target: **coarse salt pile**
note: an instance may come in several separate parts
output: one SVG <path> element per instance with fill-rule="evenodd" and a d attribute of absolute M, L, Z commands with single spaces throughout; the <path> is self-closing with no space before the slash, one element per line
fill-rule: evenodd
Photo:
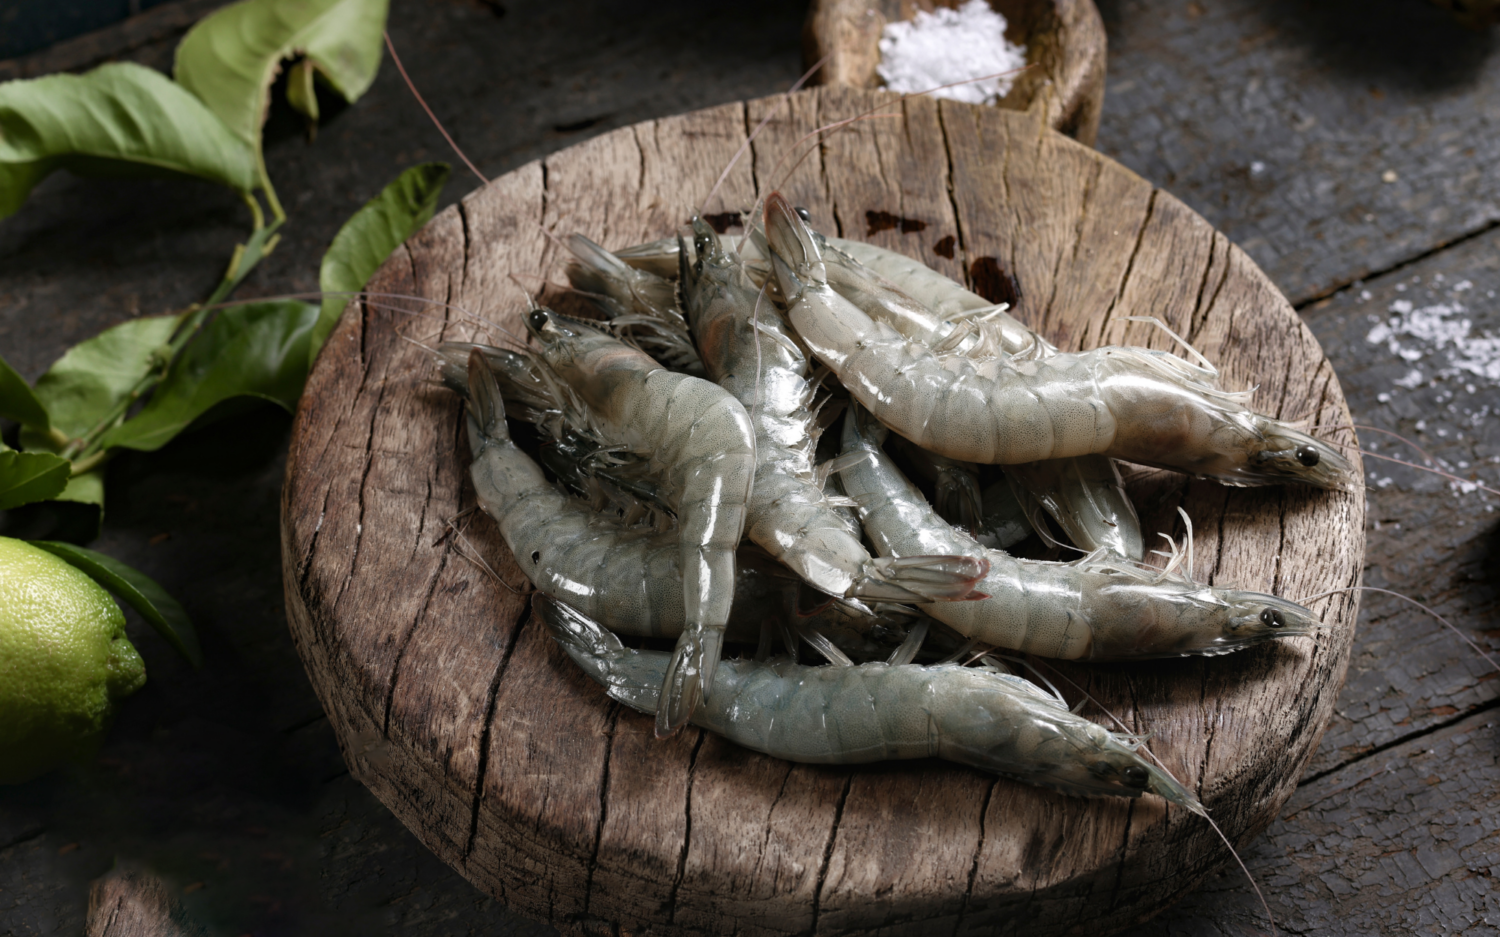
<path fill-rule="evenodd" d="M 1009 43 L 1004 36 L 1007 21 L 984 0 L 970 0 L 956 10 L 941 8 L 931 14 L 919 10 L 914 20 L 886 24 L 879 45 L 881 59 L 876 72 L 890 90 L 902 93 L 916 93 L 982 76 L 1014 71 L 1026 65 L 1026 48 Z M 974 104 L 995 104 L 1011 89 L 1012 75 L 974 81 L 935 91 L 932 95 Z"/>

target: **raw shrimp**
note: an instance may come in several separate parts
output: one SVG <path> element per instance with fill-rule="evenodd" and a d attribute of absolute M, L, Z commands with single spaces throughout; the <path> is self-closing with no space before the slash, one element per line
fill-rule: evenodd
<path fill-rule="evenodd" d="M 766 226 L 778 278 L 790 305 L 789 318 L 806 345 L 877 418 L 922 447 L 964 461 L 1013 464 L 1097 453 L 1242 486 L 1298 481 L 1325 488 L 1351 489 L 1359 482 L 1348 462 L 1331 447 L 1281 422 L 1245 409 L 1236 395 L 1223 392 L 1201 380 L 1205 372 L 1176 357 L 1143 349 L 1115 346 L 1024 361 L 995 357 L 980 362 L 957 355 L 941 356 L 866 315 L 830 287 L 822 256 L 808 227 L 778 192 L 767 199 Z"/>
<path fill-rule="evenodd" d="M 1055 346 L 1007 313 L 1008 304 L 995 304 L 918 261 L 874 245 L 836 237 L 826 237 L 826 243 L 851 263 L 839 264 L 874 286 L 895 290 L 927 312 L 927 317 L 902 316 L 913 330 L 909 331 L 895 321 L 888 322 L 903 334 L 935 348 L 943 344 L 962 323 L 976 323 L 976 333 L 988 333 L 989 341 L 970 340 L 963 349 L 952 348 L 958 353 L 974 356 L 970 348 L 1021 356 L 1039 356 L 1058 353 Z"/>
<path fill-rule="evenodd" d="M 612 333 L 649 354 L 669 368 L 702 377 L 705 373 L 702 361 L 687 334 L 686 322 L 677 307 L 676 286 L 671 280 L 626 264 L 616 256 L 582 235 L 573 234 L 566 243 L 576 259 L 567 265 L 566 274 L 572 286 L 590 298 L 606 315 Z"/>
<path fill-rule="evenodd" d="M 756 437 L 757 468 L 747 512 L 746 535 L 816 588 L 835 596 L 906 602 L 964 598 L 986 570 L 968 556 L 908 557 L 900 568 L 879 567 L 860 543 L 858 525 L 849 513 L 830 504 L 813 473 L 814 415 L 811 406 L 814 390 L 808 357 L 778 311 L 749 280 L 737 256 L 726 250 L 712 229 L 700 219 L 694 221 L 695 258 L 690 265 L 683 249 L 681 279 L 684 304 L 709 374 L 748 409 Z"/>
<path fill-rule="evenodd" d="M 956 354 L 976 359 L 1002 355 L 1021 360 L 1058 355 L 1058 348 L 1005 313 L 1006 305 L 984 305 L 984 299 L 915 261 L 897 262 L 898 254 L 847 240 L 830 238 L 824 256 L 831 287 L 876 321 L 885 323 L 907 338 L 928 346 L 937 354 Z M 1053 516 L 1076 544 L 1087 552 L 1104 547 L 1136 561 L 1144 558 L 1143 540 L 1133 505 L 1126 496 L 1113 460 L 1101 455 L 1081 455 L 1069 460 L 1051 460 L 1031 465 L 1011 477 L 1019 480 L 1031 499 Z M 920 302 L 852 256 L 851 252 L 879 261 L 918 286 L 930 302 Z M 929 310 L 934 301 L 947 303 L 947 316 Z M 943 501 L 945 493 L 940 480 L 937 508 L 948 518 Z"/>
<path fill-rule="evenodd" d="M 1091 456 L 1007 466 L 1005 472 L 1019 498 L 1033 500 L 1054 517 L 1073 543 L 1087 553 L 1102 549 L 1139 562 L 1144 556 L 1144 545 L 1139 520 L 1132 502 L 1126 494 L 1118 468 L 1111 458 Z"/>
<path fill-rule="evenodd" d="M 1148 791 L 1201 815 L 1204 808 L 1188 790 L 1137 755 L 1131 744 L 1068 709 L 1065 703 L 1016 676 L 960 666 L 869 663 L 856 666 L 802 666 L 783 659 L 769 661 L 727 660 L 692 722 L 745 747 L 796 762 L 836 764 L 937 757 L 1075 795 L 1137 797 Z M 596 623 L 564 604 L 538 597 L 535 608 L 567 655 L 607 690 L 609 696 L 648 715 L 656 711 L 667 654 L 629 649 Z"/>
<path fill-rule="evenodd" d="M 946 551 L 990 558 L 990 574 L 975 587 L 990 597 L 985 600 L 924 605 L 924 611 L 966 636 L 985 643 L 1056 658 L 1116 660 L 1187 655 L 1219 655 L 1273 639 L 1310 634 L 1320 627 L 1318 620 L 1300 605 L 1270 595 L 1213 588 L 1163 570 L 1147 570 L 1124 562 L 1103 560 L 1099 552 L 1072 563 L 1023 560 L 984 547 L 938 518 L 912 483 L 899 472 L 878 444 L 884 430 L 856 405 L 844 416 L 843 445 L 845 456 L 865 455 L 840 472 L 846 493 L 857 502 L 864 529 L 882 557 Z"/>
<path fill-rule="evenodd" d="M 951 459 L 924 449 L 897 435 L 891 442 L 904 462 L 934 488 L 934 505 L 938 513 L 945 519 L 976 535 L 984 523 L 983 495 L 980 487 L 977 468 L 974 464 Z"/>
<path fill-rule="evenodd" d="M 979 358 L 1001 354 L 1023 358 L 1057 355 L 1056 347 L 1005 313 L 1005 306 L 992 304 L 919 262 L 880 248 L 840 238 L 824 238 L 814 233 L 823 247 L 830 285 L 875 320 L 884 322 L 906 337 L 944 353 Z M 1024 490 L 1054 518 L 1079 547 L 1089 553 L 1102 546 L 1136 561 L 1144 556 L 1143 540 L 1133 507 L 1120 484 L 1118 470 L 1109 457 L 1090 455 L 1044 463 L 1024 474 Z M 941 515 L 977 532 L 982 521 L 981 493 L 974 475 L 964 464 L 912 446 L 904 455 L 932 472 L 928 476 L 936 485 L 936 507 Z M 929 299 L 923 303 L 881 276 L 880 270 L 890 270 Z M 635 257 L 661 257 L 667 252 L 661 241 L 630 249 Z"/>
<path fill-rule="evenodd" d="M 643 456 L 672 499 L 679 522 L 686 625 L 673 658 L 658 719 L 658 731 L 667 734 L 683 726 L 712 679 L 733 597 L 734 551 L 740 541 L 755 468 L 754 434 L 744 407 L 730 394 L 709 381 L 666 370 L 645 354 L 582 323 L 563 319 L 546 309 L 534 309 L 527 318 L 528 329 L 540 346 L 536 358 L 577 399 L 578 420 L 603 442 Z"/>

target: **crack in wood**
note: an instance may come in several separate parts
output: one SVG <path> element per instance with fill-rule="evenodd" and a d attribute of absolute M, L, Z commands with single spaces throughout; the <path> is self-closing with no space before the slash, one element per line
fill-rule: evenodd
<path fill-rule="evenodd" d="M 972 278 L 969 272 L 969 264 L 965 220 L 961 211 L 954 185 L 954 158 L 945 116 L 946 112 L 943 102 L 939 101 L 936 111 L 945 157 L 945 171 L 944 186 L 954 218 L 957 243 L 957 260 L 964 276 L 966 286 L 972 287 Z"/>
<path fill-rule="evenodd" d="M 1367 270 L 1356 278 L 1339 281 L 1323 290 L 1307 297 L 1294 305 L 1294 309 L 1301 313 L 1339 293 L 1344 292 L 1366 282 L 1400 272 L 1405 269 L 1419 264 L 1437 255 L 1482 237 L 1500 228 L 1500 219 L 1494 219 L 1453 238 L 1440 242 L 1425 250 L 1383 267 Z"/>
<path fill-rule="evenodd" d="M 967 914 L 973 894 L 973 889 L 985 843 L 987 831 L 987 813 L 995 790 L 1001 780 L 996 776 L 987 788 L 979 809 L 979 832 L 970 866 L 965 889 L 958 914 L 953 928 L 952 937 L 958 937 Z"/>
<path fill-rule="evenodd" d="M 608 799 L 610 783 L 610 767 L 614 741 L 621 709 L 619 704 L 612 701 L 608 704 L 610 709 L 607 730 L 602 772 L 599 788 L 599 815 L 595 827 L 595 834 L 589 857 L 584 891 L 583 908 L 584 917 L 589 915 L 593 894 L 594 877 L 597 870 L 599 852 L 604 828 L 608 820 Z"/>
<path fill-rule="evenodd" d="M 1442 721 L 1430 724 L 1400 737 L 1374 746 L 1336 765 L 1307 775 L 1298 781 L 1298 788 L 1311 785 L 1331 775 L 1391 750 L 1444 730 L 1482 713 L 1500 709 L 1500 696 L 1477 704 Z"/>
<path fill-rule="evenodd" d="M 674 923 L 677 909 L 677 896 L 685 874 L 686 862 L 691 844 L 692 824 L 692 795 L 698 756 L 707 735 L 704 730 L 698 729 L 698 737 L 690 755 L 686 778 L 684 796 L 684 824 L 683 843 L 678 858 L 677 867 L 669 894 L 668 906 L 669 910 L 668 921 Z"/>
<path fill-rule="evenodd" d="M 812 917 L 810 932 L 815 935 L 819 932 L 817 926 L 822 908 L 822 900 L 826 882 L 826 878 L 837 839 L 837 835 L 854 775 L 850 773 L 846 777 L 835 807 L 834 817 L 830 827 L 822 859 L 814 887 Z"/>
<path fill-rule="evenodd" d="M 1130 283 L 1138 255 L 1153 217 L 1157 198 L 1160 190 L 1153 188 L 1147 202 L 1146 209 L 1138 227 L 1134 243 L 1114 296 L 1098 321 L 1098 328 L 1091 343 L 1096 346 L 1102 343 L 1103 336 L 1111 323 L 1115 309 L 1123 297 L 1125 291 Z"/>
<path fill-rule="evenodd" d="M 522 607 L 512 629 L 510 640 L 503 651 L 500 662 L 489 685 L 479 747 L 475 784 L 468 835 L 460 860 L 466 865 L 474 849 L 485 788 L 489 758 L 490 740 L 500 685 L 521 635 L 531 616 L 531 603 L 529 597 Z"/>

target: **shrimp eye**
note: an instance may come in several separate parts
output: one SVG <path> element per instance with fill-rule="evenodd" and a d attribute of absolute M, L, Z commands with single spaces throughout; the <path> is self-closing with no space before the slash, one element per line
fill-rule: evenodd
<path fill-rule="evenodd" d="M 1270 608 L 1264 608 L 1259 617 L 1262 623 L 1268 627 L 1275 628 L 1280 628 L 1285 626 L 1285 620 L 1278 610 Z"/>
<path fill-rule="evenodd" d="M 540 309 L 534 309 L 529 314 L 529 323 L 533 329 L 540 331 L 546 326 L 549 320 L 546 310 Z"/>
<path fill-rule="evenodd" d="M 1150 777 L 1148 772 L 1145 768 L 1138 765 L 1127 765 L 1121 772 L 1125 783 L 1132 788 L 1144 789 L 1148 786 Z"/>
<path fill-rule="evenodd" d="M 1320 458 L 1320 454 L 1317 449 L 1310 445 L 1305 445 L 1297 448 L 1294 454 L 1299 463 L 1306 467 L 1313 467 L 1319 464 Z"/>
<path fill-rule="evenodd" d="M 796 213 L 804 222 L 811 223 L 811 219 L 810 214 L 807 208 L 798 206 L 793 209 Z"/>

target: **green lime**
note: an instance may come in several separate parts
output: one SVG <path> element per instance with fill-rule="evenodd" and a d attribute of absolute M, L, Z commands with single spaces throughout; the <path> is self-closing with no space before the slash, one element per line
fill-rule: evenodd
<path fill-rule="evenodd" d="M 111 596 L 88 576 L 56 556 L 18 540 L 0 537 L 0 783 L 18 783 L 39 775 L 67 759 L 84 759 L 96 751 L 113 717 L 115 702 L 137 691 L 146 681 L 144 662 L 126 636 L 124 615 Z"/>

